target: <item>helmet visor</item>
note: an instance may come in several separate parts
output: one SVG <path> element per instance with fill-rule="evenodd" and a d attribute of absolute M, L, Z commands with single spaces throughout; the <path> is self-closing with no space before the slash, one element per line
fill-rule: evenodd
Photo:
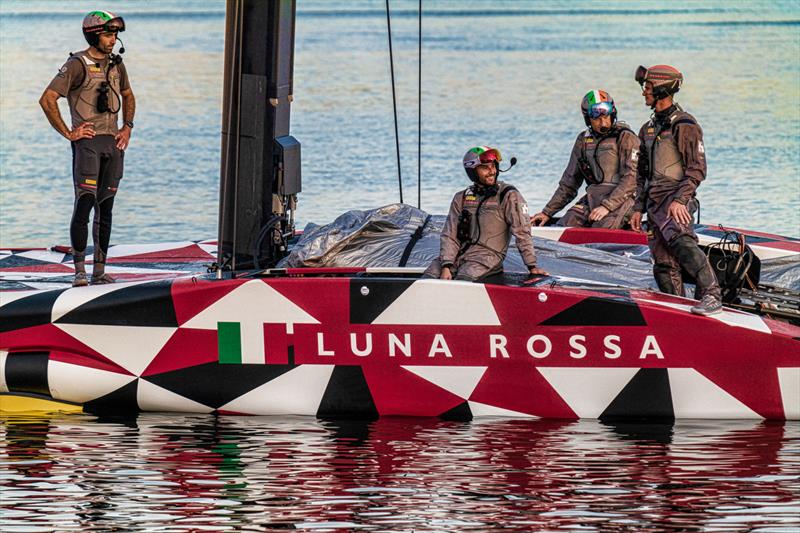
<path fill-rule="evenodd" d="M 595 119 L 604 116 L 611 115 L 613 106 L 610 102 L 599 102 L 601 103 L 594 104 L 589 107 L 588 114 L 590 118 Z"/>
<path fill-rule="evenodd" d="M 125 32 L 125 25 L 124 20 L 120 16 L 109 21 L 103 26 L 102 30 L 103 32 L 112 33 Z"/>
<path fill-rule="evenodd" d="M 494 149 L 492 149 L 480 154 L 480 163 L 485 164 L 500 160 L 500 157 L 498 151 Z"/>
<path fill-rule="evenodd" d="M 498 162 L 502 160 L 501 154 L 497 149 L 484 146 L 480 146 L 469 149 L 463 159 L 463 166 L 468 169 L 477 167 L 477 166 L 493 162 Z"/>
<path fill-rule="evenodd" d="M 648 70 L 646 67 L 640 65 L 637 69 L 635 73 L 635 81 L 641 85 L 639 86 L 643 86 L 647 78 Z"/>

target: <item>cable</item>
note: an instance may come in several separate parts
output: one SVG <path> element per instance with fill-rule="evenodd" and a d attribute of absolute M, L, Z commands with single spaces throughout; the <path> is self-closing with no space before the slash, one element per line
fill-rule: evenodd
<path fill-rule="evenodd" d="M 255 269 L 261 269 L 259 258 L 262 243 L 269 230 L 273 228 L 278 223 L 284 220 L 284 218 L 278 215 L 273 215 L 261 229 L 255 241 L 254 242 L 252 251 L 253 263 Z"/>
<path fill-rule="evenodd" d="M 395 83 L 392 42 L 392 37 L 390 17 L 390 11 L 389 0 L 385 0 L 387 20 L 387 27 L 390 61 L 390 65 L 392 92 L 396 149 L 398 179 L 400 203 L 403 203 L 403 196 L 399 139 Z"/>
<path fill-rule="evenodd" d="M 235 28 L 236 32 L 234 38 L 237 42 L 237 92 L 236 144 L 234 167 L 234 191 L 238 192 L 240 143 L 241 123 L 241 95 L 242 73 L 242 62 L 243 20 L 243 11 L 239 9 L 239 0 L 236 0 L 236 8 L 237 22 Z M 234 226 L 233 230 L 232 253 L 231 261 L 232 271 L 236 271 L 236 244 L 238 231 L 238 226 L 237 221 L 238 217 L 234 216 L 233 221 Z M 238 194 L 234 193 L 234 213 L 238 213 Z"/>
<path fill-rule="evenodd" d="M 753 262 L 753 252 L 747 248 L 744 235 L 727 229 L 720 224 L 719 228 L 723 234 L 718 243 L 708 244 L 706 254 L 713 269 L 717 272 L 717 276 L 727 301 L 732 301 L 739 293 L 746 280 L 752 287 L 753 283 L 749 276 L 749 271 Z M 712 262 L 711 256 L 713 250 L 719 257 Z"/>
<path fill-rule="evenodd" d="M 106 70 L 105 75 L 105 79 L 107 87 L 112 91 L 112 93 L 116 96 L 118 105 L 116 110 L 112 110 L 110 104 L 109 107 L 108 112 L 115 114 L 121 110 L 122 99 L 121 94 L 116 91 L 111 83 L 110 84 L 109 77 L 111 68 L 117 67 L 119 73 L 119 68 L 118 66 L 121 61 L 121 57 L 119 62 L 114 62 L 113 57 L 109 59 L 109 64 Z"/>
<path fill-rule="evenodd" d="M 223 266 L 222 247 L 222 243 L 225 233 L 226 219 L 225 206 L 227 198 L 227 187 L 229 163 L 230 159 L 230 142 L 232 114 L 232 101 L 229 100 L 229 105 L 226 128 L 228 135 L 224 137 L 225 141 L 224 151 L 226 164 L 224 169 L 222 169 L 223 177 L 221 181 L 220 201 L 220 228 L 217 246 L 217 264 L 221 274 Z M 237 0 L 235 5 L 234 14 L 235 23 L 233 41 L 236 42 L 238 33 L 239 3 Z M 231 84 L 233 82 L 235 71 L 233 61 L 231 57 Z"/>
<path fill-rule="evenodd" d="M 422 0 L 419 0 L 418 9 L 418 200 L 417 205 L 418 209 L 421 209 L 421 120 L 422 98 L 421 84 L 422 80 Z"/>

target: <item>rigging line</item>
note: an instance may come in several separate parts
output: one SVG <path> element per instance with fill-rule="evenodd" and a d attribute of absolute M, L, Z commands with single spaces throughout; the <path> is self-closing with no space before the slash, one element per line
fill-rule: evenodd
<path fill-rule="evenodd" d="M 235 192 L 234 201 L 234 213 L 238 213 L 238 193 L 240 148 L 241 122 L 242 74 L 242 48 L 244 24 L 243 10 L 238 9 L 239 0 L 237 0 L 237 20 L 235 41 L 237 40 L 237 75 L 236 141 L 235 150 L 234 173 Z M 236 244 L 238 233 L 238 217 L 234 215 L 233 220 L 234 224 L 232 256 L 232 269 L 235 273 L 236 267 Z"/>
<path fill-rule="evenodd" d="M 223 258 L 222 253 L 225 230 L 226 213 L 225 206 L 227 202 L 228 180 L 230 163 L 231 136 L 233 109 L 233 104 L 232 99 L 229 99 L 229 105 L 227 121 L 227 135 L 225 139 L 225 158 L 226 164 L 224 169 L 222 169 L 223 175 L 220 194 L 221 199 L 219 212 L 220 222 L 220 227 L 219 236 L 217 244 L 217 266 L 221 275 L 223 264 Z M 240 1 L 236 0 L 234 12 L 234 32 L 232 40 L 237 43 L 239 30 L 238 26 Z M 234 84 L 235 65 L 234 58 L 231 58 L 231 84 Z M 234 230 L 234 244 L 233 248 L 235 257 L 235 227 Z M 238 153 L 237 155 L 237 167 L 238 165 Z"/>
<path fill-rule="evenodd" d="M 403 197 L 402 180 L 400 154 L 398 124 L 395 82 L 392 43 L 392 37 L 390 17 L 390 11 L 389 0 L 385 0 L 387 20 L 387 27 L 390 61 L 390 65 L 392 92 L 394 120 L 394 124 L 396 147 L 397 166 L 400 203 L 403 203 Z"/>
<path fill-rule="evenodd" d="M 419 0 L 418 7 L 418 192 L 417 205 L 418 209 L 421 209 L 421 121 L 422 99 L 421 83 L 422 79 L 422 0 Z"/>

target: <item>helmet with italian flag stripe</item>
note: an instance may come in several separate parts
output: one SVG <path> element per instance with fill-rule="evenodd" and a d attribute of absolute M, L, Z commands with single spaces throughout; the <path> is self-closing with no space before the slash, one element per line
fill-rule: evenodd
<path fill-rule="evenodd" d="M 499 169 L 499 163 L 502 159 L 499 149 L 486 146 L 476 146 L 468 150 L 463 157 L 462 162 L 466 172 L 471 181 L 476 182 L 477 176 L 475 169 L 482 164 L 494 163 L 495 168 Z"/>
<path fill-rule="evenodd" d="M 591 125 L 590 119 L 606 115 L 611 115 L 612 125 L 616 123 L 617 117 L 617 110 L 613 98 L 606 91 L 599 89 L 595 89 L 586 93 L 581 102 L 581 111 L 587 126 Z"/>
<path fill-rule="evenodd" d="M 108 11 L 97 10 L 90 12 L 84 17 L 82 25 L 83 34 L 86 39 L 88 44 L 92 46 L 97 46 L 100 33 L 117 33 L 125 31 L 125 23 L 122 17 Z"/>

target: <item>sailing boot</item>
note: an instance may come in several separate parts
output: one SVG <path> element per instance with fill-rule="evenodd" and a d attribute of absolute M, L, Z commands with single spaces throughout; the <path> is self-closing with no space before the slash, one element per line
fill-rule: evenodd
<path fill-rule="evenodd" d="M 681 235 L 670 245 L 682 267 L 694 277 L 697 287 L 697 291 L 701 296 L 700 303 L 691 308 L 692 313 L 705 316 L 714 315 L 722 312 L 722 292 L 717 281 L 717 277 L 712 269 L 707 257 L 698 247 L 696 241 L 687 235 Z"/>
<path fill-rule="evenodd" d="M 116 279 L 106 273 L 99 275 L 93 273 L 91 278 L 91 282 L 93 285 L 108 284 L 115 283 Z"/>
<path fill-rule="evenodd" d="M 72 284 L 73 287 L 82 287 L 88 285 L 87 275 L 85 271 L 85 262 L 84 257 L 80 255 L 73 252 L 73 257 L 77 259 L 74 261 L 75 273 L 74 278 Z"/>
<path fill-rule="evenodd" d="M 101 262 L 95 262 L 93 266 L 93 271 L 91 281 L 93 285 L 108 284 L 114 283 L 117 281 L 113 277 L 106 273 L 105 272 L 105 263 Z"/>
<path fill-rule="evenodd" d="M 715 315 L 721 313 L 723 309 L 722 303 L 720 299 L 712 294 L 706 293 L 699 303 L 691 308 L 690 311 L 694 314 L 705 316 Z"/>

